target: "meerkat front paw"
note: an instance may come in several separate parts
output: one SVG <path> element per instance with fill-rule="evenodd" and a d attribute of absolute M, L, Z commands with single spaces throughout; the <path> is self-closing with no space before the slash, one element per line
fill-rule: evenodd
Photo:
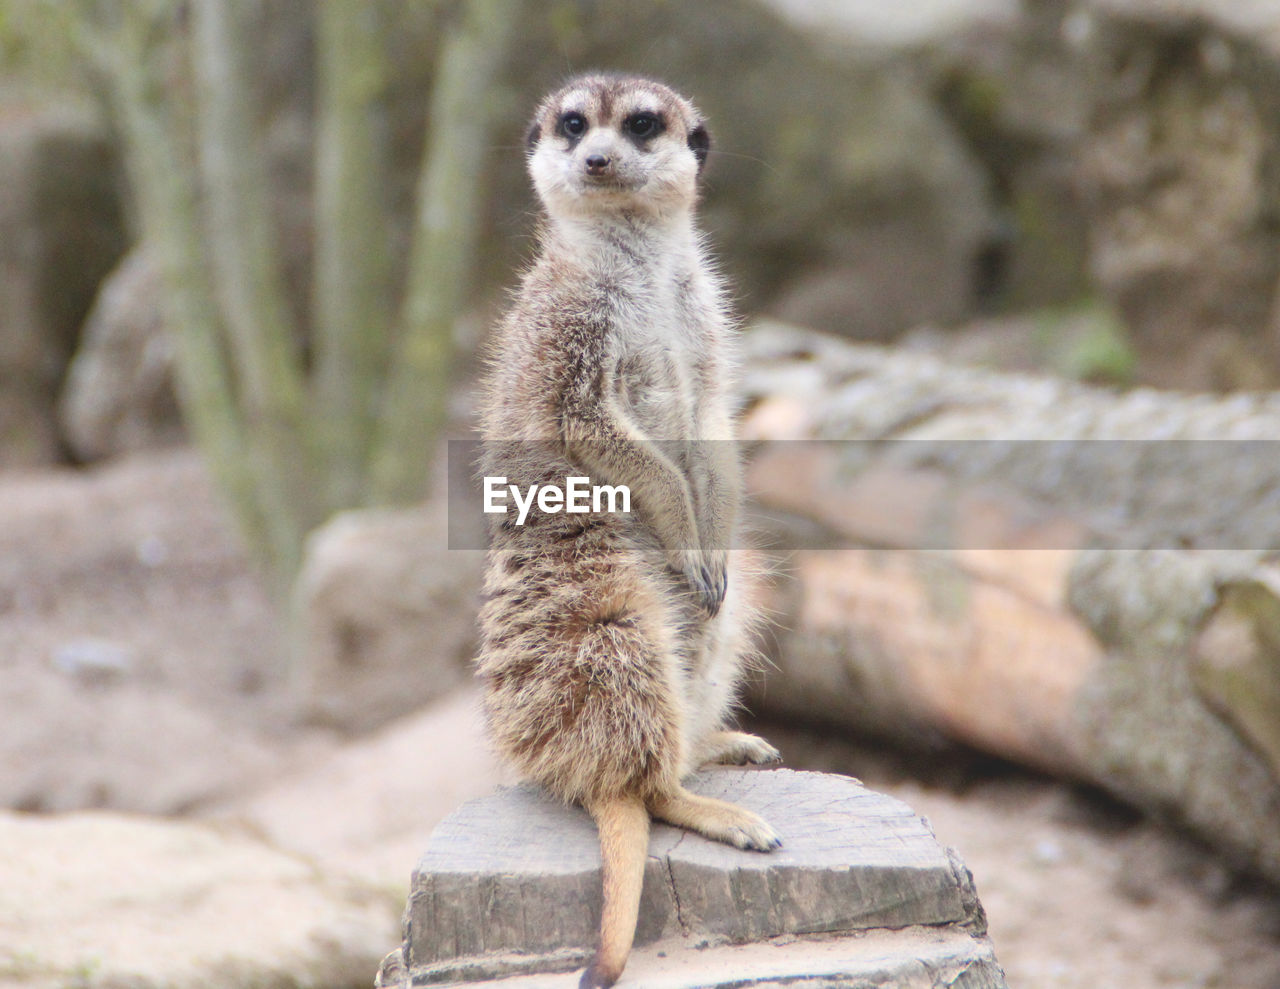
<path fill-rule="evenodd" d="M 743 810 L 743 817 L 729 828 L 723 839 L 741 849 L 766 852 L 774 851 L 782 846 L 782 839 L 766 820 Z"/>
<path fill-rule="evenodd" d="M 735 731 L 720 731 L 709 736 L 699 749 L 700 763 L 713 763 L 729 765 L 766 765 L 780 762 L 782 758 L 780 751 L 764 739 L 748 733 Z"/>
<path fill-rule="evenodd" d="M 726 595 L 728 580 L 728 562 L 726 550 L 705 551 L 702 572 L 702 582 L 700 588 L 701 605 L 710 618 L 718 613 Z"/>
<path fill-rule="evenodd" d="M 695 831 L 711 839 L 729 844 L 745 850 L 769 852 L 781 847 L 783 840 L 763 818 L 751 811 L 725 801 L 694 794 L 680 787 L 676 792 L 651 799 L 650 811 L 656 817 L 671 824 Z"/>
<path fill-rule="evenodd" d="M 770 852 L 782 846 L 782 839 L 767 821 L 753 812 L 730 804 L 720 809 L 718 813 L 708 816 L 693 827 L 707 837 L 746 850 L 764 852 Z"/>
<path fill-rule="evenodd" d="M 709 617 L 714 617 L 719 611 L 727 592 L 727 554 L 723 551 L 711 551 L 681 550 L 669 554 L 669 562 L 672 568 L 678 572 L 694 595 L 700 608 Z"/>
<path fill-rule="evenodd" d="M 746 763 L 754 765 L 768 765 L 782 762 L 782 754 L 777 748 L 765 740 L 757 736 L 747 735 L 741 749 L 737 750 Z"/>

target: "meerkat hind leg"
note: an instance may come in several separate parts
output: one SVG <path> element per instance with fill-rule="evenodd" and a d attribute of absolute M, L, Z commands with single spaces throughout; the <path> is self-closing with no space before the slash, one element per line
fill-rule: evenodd
<path fill-rule="evenodd" d="M 697 765 L 710 763 L 728 765 L 761 765 L 779 762 L 782 757 L 778 749 L 759 736 L 739 731 L 715 731 L 702 740 L 697 749 Z"/>
<path fill-rule="evenodd" d="M 728 802 L 695 794 L 681 787 L 669 794 L 649 800 L 649 809 L 654 817 L 673 825 L 694 831 L 711 839 L 734 845 L 739 848 L 767 852 L 782 846 L 781 838 L 765 820 L 752 812 Z"/>

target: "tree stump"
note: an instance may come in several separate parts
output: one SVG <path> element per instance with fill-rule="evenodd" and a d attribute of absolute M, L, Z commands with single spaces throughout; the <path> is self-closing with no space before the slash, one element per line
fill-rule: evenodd
<path fill-rule="evenodd" d="M 687 989 L 696 986 L 781 986 L 803 976 L 810 986 L 964 987 L 968 989 L 1003 989 L 1006 983 L 990 943 L 971 875 L 954 852 L 939 845 L 926 821 L 895 799 L 870 791 L 849 777 L 779 770 L 716 769 L 696 775 L 689 787 L 700 794 L 727 799 L 764 815 L 783 836 L 784 847 L 770 854 L 743 851 L 654 822 L 636 942 L 622 985 Z M 570 972 L 585 965 L 593 949 L 602 905 L 597 831 L 584 810 L 559 803 L 537 787 L 523 784 L 468 803 L 436 828 L 414 873 L 404 920 L 404 944 L 385 958 L 376 984 L 384 989 L 443 984 L 524 988 L 577 985 Z"/>

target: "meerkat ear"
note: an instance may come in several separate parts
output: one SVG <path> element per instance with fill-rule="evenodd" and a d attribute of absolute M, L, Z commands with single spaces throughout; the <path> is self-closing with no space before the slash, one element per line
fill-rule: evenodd
<path fill-rule="evenodd" d="M 527 133 L 525 141 L 526 147 L 526 151 L 530 153 L 533 151 L 541 136 L 541 125 L 540 121 L 534 121 Z"/>
<path fill-rule="evenodd" d="M 704 166 L 710 147 L 710 136 L 704 124 L 700 122 L 688 133 L 688 145 L 693 152 L 697 161 L 699 173 Z"/>

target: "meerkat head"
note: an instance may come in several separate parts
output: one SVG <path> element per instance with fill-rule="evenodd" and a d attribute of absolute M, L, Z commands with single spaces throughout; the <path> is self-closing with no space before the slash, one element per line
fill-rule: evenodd
<path fill-rule="evenodd" d="M 695 106 L 663 84 L 636 77 L 588 75 L 573 80 L 543 100 L 528 134 L 528 167 L 539 197 L 552 216 L 588 216 L 623 212 L 660 217 L 691 210 L 697 195 L 697 179 L 711 145 L 706 128 Z"/>

